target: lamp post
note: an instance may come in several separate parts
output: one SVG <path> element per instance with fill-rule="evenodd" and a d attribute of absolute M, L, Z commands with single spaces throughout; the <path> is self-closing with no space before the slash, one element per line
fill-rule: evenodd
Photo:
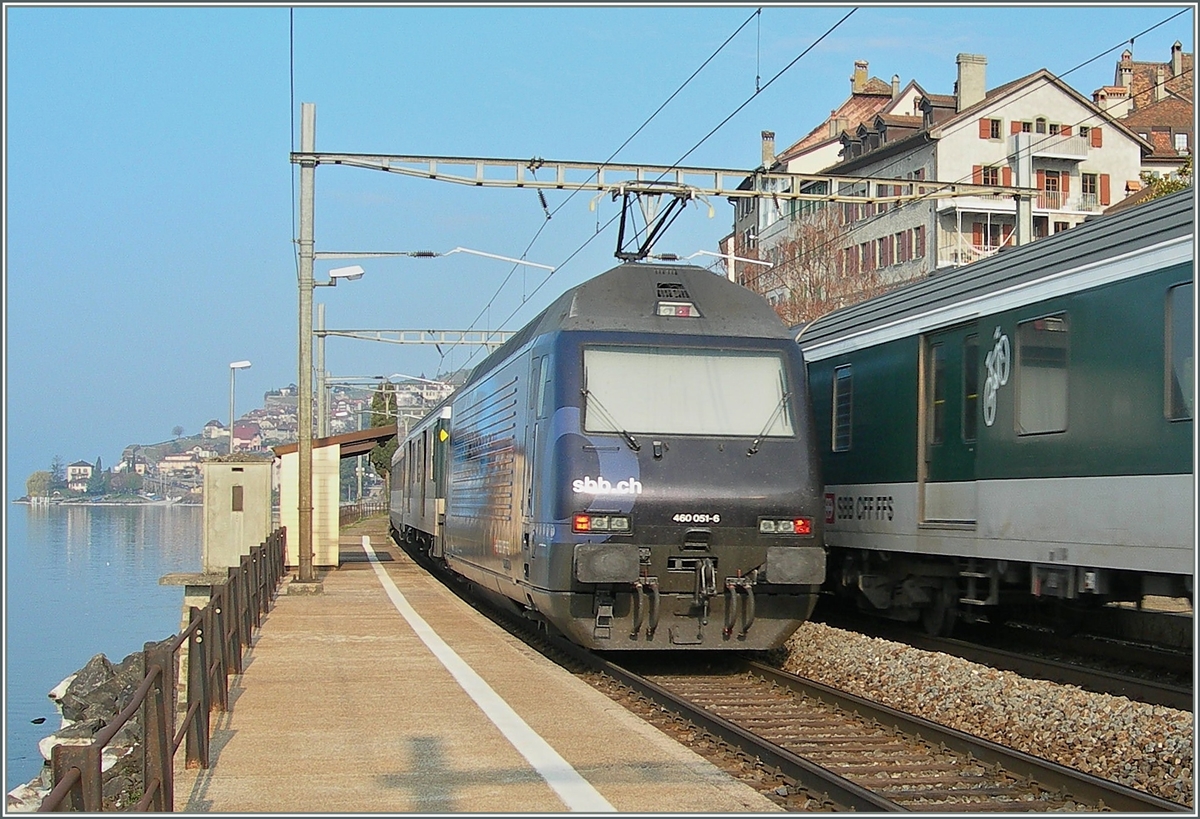
<path fill-rule="evenodd" d="M 229 454 L 233 453 L 234 446 L 235 392 L 235 375 L 237 370 L 251 367 L 251 362 L 247 360 L 230 362 L 230 422 L 229 431 L 230 437 L 229 450 Z"/>

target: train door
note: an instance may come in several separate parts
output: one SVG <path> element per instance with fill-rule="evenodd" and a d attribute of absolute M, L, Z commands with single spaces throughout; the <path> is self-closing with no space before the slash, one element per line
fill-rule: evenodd
<path fill-rule="evenodd" d="M 971 324 L 927 335 L 922 346 L 921 428 L 919 438 L 922 455 L 920 480 L 922 517 L 923 522 L 973 524 L 976 519 L 976 497 L 975 468 L 978 420 L 979 350 L 977 329 Z"/>
<path fill-rule="evenodd" d="M 534 495 L 536 451 L 537 440 L 539 399 L 543 381 L 543 370 L 546 360 L 545 356 L 535 356 L 531 358 L 526 413 L 525 439 L 523 448 L 524 456 L 524 475 L 521 490 L 521 518 L 522 522 L 521 539 L 521 558 L 522 566 L 520 579 L 529 580 L 532 545 L 534 541 Z"/>

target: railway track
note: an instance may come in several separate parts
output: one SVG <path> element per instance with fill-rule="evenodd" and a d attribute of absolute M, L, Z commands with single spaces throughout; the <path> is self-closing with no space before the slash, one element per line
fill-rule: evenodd
<path fill-rule="evenodd" d="M 1054 811 L 1189 812 L 1183 806 L 983 740 L 746 659 L 708 661 L 725 667 L 719 670 L 693 669 L 694 673 L 639 673 L 596 657 L 605 672 L 665 708 L 675 710 L 708 732 L 756 756 L 808 791 L 823 792 L 841 809 L 875 811 L 967 812 Z M 686 660 L 672 659 L 672 665 L 692 665 Z"/>
<path fill-rule="evenodd" d="M 472 593 L 477 588 L 458 576 L 442 571 L 422 554 L 405 550 L 467 601 L 578 674 L 582 669 L 610 680 L 716 740 L 725 757 L 734 756 L 780 785 L 770 793 L 782 807 L 793 810 L 963 812 L 1050 811 L 1191 812 L 1188 807 L 1052 763 L 781 671 L 747 658 L 709 655 L 633 656 L 625 664 L 652 665 L 645 675 L 578 646 L 517 615 L 513 609 Z"/>

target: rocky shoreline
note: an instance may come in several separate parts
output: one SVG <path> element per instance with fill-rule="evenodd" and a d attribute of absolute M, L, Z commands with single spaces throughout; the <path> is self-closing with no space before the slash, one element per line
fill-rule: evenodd
<path fill-rule="evenodd" d="M 40 774 L 26 784 L 16 787 L 6 795 L 6 812 L 36 812 L 53 786 L 50 760 L 53 748 L 59 744 L 85 746 L 129 704 L 145 676 L 143 652 L 134 652 L 115 666 L 102 654 L 95 655 L 83 668 L 67 677 L 48 694 L 61 715 L 61 727 L 37 743 L 44 762 Z M 141 768 L 142 727 L 139 714 L 135 714 L 116 734 L 102 752 L 103 811 L 127 811 L 141 798 L 143 791 Z"/>

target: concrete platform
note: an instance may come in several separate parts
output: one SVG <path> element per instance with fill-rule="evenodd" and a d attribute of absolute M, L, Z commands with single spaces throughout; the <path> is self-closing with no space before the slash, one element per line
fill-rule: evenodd
<path fill-rule="evenodd" d="M 248 655 L 244 673 L 233 680 L 231 712 L 214 716 L 213 765 L 208 771 L 182 769 L 183 752 L 177 755 L 175 810 L 185 812 L 498 812 L 505 813 L 585 811 L 703 813 L 778 812 L 776 805 L 655 729 L 491 623 L 425 573 L 388 540 L 382 516 L 343 533 L 341 567 L 322 574 L 322 595 L 280 595 Z M 379 560 L 367 560 L 361 545 L 364 532 Z"/>

